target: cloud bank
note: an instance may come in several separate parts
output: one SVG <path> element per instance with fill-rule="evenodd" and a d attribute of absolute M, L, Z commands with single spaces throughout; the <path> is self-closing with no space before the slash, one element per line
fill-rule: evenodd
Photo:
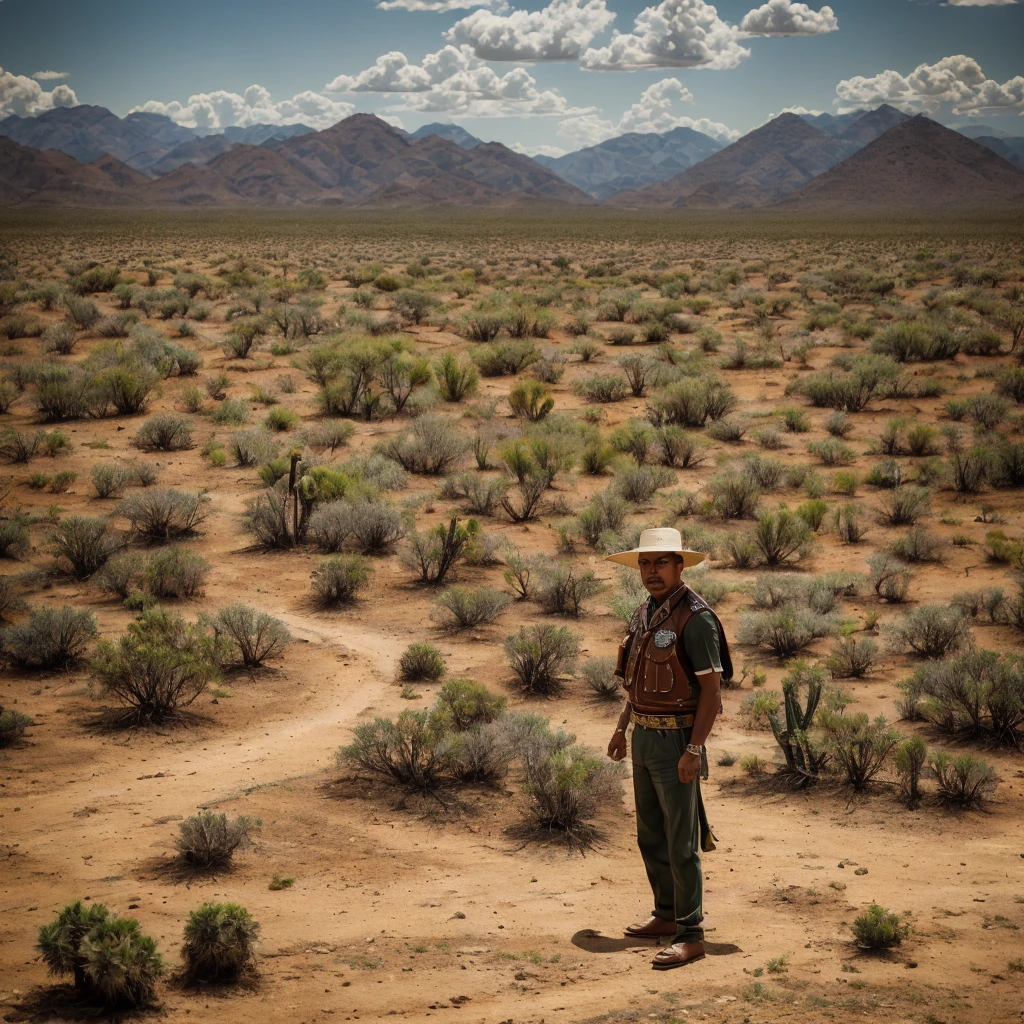
<path fill-rule="evenodd" d="M 825 34 L 838 30 L 838 21 L 831 7 L 825 6 L 819 11 L 814 11 L 806 4 L 789 0 L 768 0 L 766 4 L 752 10 L 743 18 L 740 27 L 743 32 L 752 36 L 801 36 Z"/>
<path fill-rule="evenodd" d="M 76 94 L 69 86 L 61 84 L 50 91 L 44 90 L 34 78 L 13 74 L 0 67 L 0 118 L 12 115 L 31 116 L 43 113 L 53 108 L 77 106 L 78 102 Z"/>

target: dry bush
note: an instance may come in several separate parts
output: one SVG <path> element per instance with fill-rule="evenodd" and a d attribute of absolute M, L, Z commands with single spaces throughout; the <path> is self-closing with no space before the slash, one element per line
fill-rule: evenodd
<path fill-rule="evenodd" d="M 82 517 L 74 516 L 63 520 L 54 530 L 51 537 L 60 570 L 67 571 L 77 579 L 87 579 L 100 570 L 112 554 L 124 547 L 127 539 L 113 531 L 108 520 L 102 517 Z"/>
<path fill-rule="evenodd" d="M 604 702 L 618 702 L 622 700 L 623 694 L 621 680 L 614 675 L 615 659 L 610 657 L 590 658 L 582 667 L 582 674 L 585 682 L 592 692 L 593 700 Z"/>
<path fill-rule="evenodd" d="M 421 417 L 415 421 L 410 431 L 383 444 L 380 449 L 382 454 L 398 463 L 408 472 L 430 475 L 440 475 L 450 470 L 468 451 L 469 443 L 459 432 L 455 422 L 443 416 L 428 415 Z"/>
<path fill-rule="evenodd" d="M 239 816 L 230 821 L 226 815 L 203 810 L 197 815 L 190 816 L 179 824 L 179 835 L 174 842 L 179 853 L 188 864 L 201 869 L 224 868 L 230 863 L 236 851 L 251 846 L 251 833 L 260 829 L 261 821 L 245 816 Z"/>
<path fill-rule="evenodd" d="M 740 643 L 760 648 L 770 652 L 780 659 L 792 657 L 805 649 L 817 639 L 834 634 L 839 626 L 834 616 L 817 613 L 809 609 L 801 608 L 783 607 L 772 611 L 750 612 L 742 614 L 738 635 Z"/>
<path fill-rule="evenodd" d="M 577 566 L 566 566 L 555 563 L 539 566 L 535 588 L 535 597 L 546 613 L 568 616 L 578 618 L 583 614 L 583 606 L 586 601 L 595 596 L 603 590 L 603 585 L 591 569 L 581 571 Z"/>
<path fill-rule="evenodd" d="M 202 555 L 186 549 L 172 546 L 153 554 L 142 569 L 140 582 L 146 593 L 158 600 L 171 600 L 192 598 L 202 594 L 211 565 Z M 120 570 L 117 574 L 123 579 L 127 574 Z M 129 597 L 130 591 L 123 596 Z"/>
<path fill-rule="evenodd" d="M 205 507 L 210 499 L 202 492 L 193 494 L 165 488 L 153 488 L 123 499 L 114 513 L 128 520 L 133 532 L 153 541 L 167 541 L 191 535 L 202 525 L 208 513 Z"/>
<path fill-rule="evenodd" d="M 311 589 L 320 603 L 326 606 L 334 606 L 352 602 L 371 577 L 374 570 L 361 555 L 340 555 L 335 557 L 321 561 L 317 569 L 311 574 Z"/>
<path fill-rule="evenodd" d="M 878 597 L 890 603 L 901 603 L 905 601 L 912 575 L 910 569 L 894 555 L 884 552 L 875 552 L 869 558 L 869 579 Z"/>
<path fill-rule="evenodd" d="M 557 692 L 561 687 L 561 676 L 572 669 L 578 656 L 580 638 L 565 627 L 548 625 L 521 628 L 517 634 L 507 637 L 504 646 L 513 673 L 520 688 L 528 694 L 547 694 Z"/>
<path fill-rule="evenodd" d="M 14 664 L 27 668 L 44 669 L 62 668 L 77 661 L 84 655 L 89 643 L 97 636 L 96 618 L 91 611 L 66 607 L 58 608 L 31 608 L 29 620 L 0 630 L 0 648 Z"/>
<path fill-rule="evenodd" d="M 996 773 L 992 766 L 983 760 L 968 754 L 954 756 L 945 751 L 939 751 L 930 756 L 929 765 L 938 780 L 938 796 L 941 802 L 965 809 L 982 808 L 987 798 L 997 787 Z"/>
<path fill-rule="evenodd" d="M 922 605 L 908 611 L 897 621 L 886 627 L 887 642 L 891 650 L 902 653 L 909 651 L 923 658 L 941 658 L 968 648 L 973 644 L 972 635 L 963 611 L 957 607 L 938 605 Z"/>
<path fill-rule="evenodd" d="M 284 622 L 262 611 L 243 604 L 235 604 L 222 609 L 210 621 L 210 625 L 221 642 L 218 649 L 219 659 L 223 665 L 239 663 L 247 667 L 258 667 L 266 661 L 279 655 L 292 640 L 291 634 Z"/>
<path fill-rule="evenodd" d="M 457 629 L 471 628 L 483 624 L 491 624 L 511 604 L 511 598 L 507 595 L 488 587 L 472 588 L 456 586 L 448 588 L 439 595 L 437 602 L 440 608 L 447 613 L 446 620 L 447 624 Z"/>

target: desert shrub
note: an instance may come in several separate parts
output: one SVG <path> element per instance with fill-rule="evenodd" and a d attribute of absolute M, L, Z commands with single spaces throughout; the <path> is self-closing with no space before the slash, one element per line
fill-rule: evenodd
<path fill-rule="evenodd" d="M 447 526 L 439 524 L 425 533 L 414 531 L 409 535 L 410 546 L 406 556 L 407 564 L 419 572 L 420 581 L 440 586 L 464 556 L 464 550 L 474 534 L 479 533 L 479 526 L 475 520 L 469 520 L 465 526 L 460 526 L 457 519 L 453 517 Z"/>
<path fill-rule="evenodd" d="M 496 313 L 489 313 L 482 311 L 476 311 L 463 314 L 456 326 L 457 332 L 463 337 L 471 341 L 490 342 L 499 334 L 504 324 L 502 316 Z"/>
<path fill-rule="evenodd" d="M 989 475 L 991 464 L 991 450 L 983 447 L 976 447 L 969 450 L 955 448 L 948 453 L 947 461 L 950 471 L 953 488 L 961 494 L 974 494 L 982 490 Z"/>
<path fill-rule="evenodd" d="M 214 410 L 211 416 L 212 422 L 218 426 L 235 426 L 244 424 L 248 422 L 251 414 L 251 408 L 248 402 L 242 399 L 224 398 Z"/>
<path fill-rule="evenodd" d="M 824 424 L 825 430 L 835 438 L 840 440 L 853 430 L 853 423 L 844 411 L 835 410 L 826 417 Z"/>
<path fill-rule="evenodd" d="M 532 422 L 537 422 L 545 418 L 554 406 L 554 400 L 545 384 L 538 380 L 522 380 L 511 390 L 508 396 L 508 402 L 513 415 L 526 419 Z"/>
<path fill-rule="evenodd" d="M 117 506 L 115 513 L 127 519 L 133 532 L 154 541 L 168 541 L 193 534 L 205 520 L 207 513 L 206 506 L 210 499 L 202 492 L 193 494 L 165 488 L 152 488 L 139 493 L 131 494 Z"/>
<path fill-rule="evenodd" d="M 287 548 L 292 546 L 293 541 L 289 524 L 291 509 L 288 495 L 269 489 L 247 503 L 246 510 L 242 518 L 242 524 L 245 531 L 254 535 L 261 546 L 268 548 Z"/>
<path fill-rule="evenodd" d="M 758 561 L 759 551 L 752 535 L 748 532 L 730 533 L 724 543 L 725 550 L 733 567 L 743 569 L 751 567 Z"/>
<path fill-rule="evenodd" d="M 981 808 L 989 795 L 995 790 L 997 783 L 995 771 L 990 764 L 969 754 L 954 756 L 946 751 L 936 751 L 929 760 L 929 764 L 938 781 L 937 795 L 943 803 L 967 809 L 974 807 Z"/>
<path fill-rule="evenodd" d="M 858 355 L 847 358 L 837 357 L 836 361 L 846 372 L 831 370 L 809 374 L 796 380 L 787 387 L 787 393 L 792 392 L 803 394 L 817 407 L 827 407 L 846 412 L 861 412 L 874 396 L 890 391 L 900 383 L 902 375 L 899 365 L 886 356 L 874 355 Z"/>
<path fill-rule="evenodd" d="M 77 367 L 66 367 L 53 364 L 46 364 L 34 374 L 35 392 L 34 401 L 42 422 L 61 422 L 83 418 L 90 414 L 93 391 L 91 378 Z"/>
<path fill-rule="evenodd" d="M 44 351 L 48 353 L 53 353 L 59 355 L 69 355 L 74 351 L 78 338 L 74 324 L 67 319 L 50 325 L 43 332 L 41 337 Z"/>
<path fill-rule="evenodd" d="M 830 438 L 817 442 L 810 442 L 807 447 L 810 453 L 817 456 L 823 464 L 830 467 L 848 465 L 854 461 L 856 454 L 854 450 L 837 438 Z"/>
<path fill-rule="evenodd" d="M 10 428 L 0 434 L 0 453 L 12 463 L 21 464 L 26 464 L 42 452 L 44 446 L 45 432 L 40 430 L 31 433 L 23 432 Z"/>
<path fill-rule="evenodd" d="M 618 452 L 631 455 L 638 466 L 642 466 L 648 461 L 655 443 L 655 435 L 653 430 L 646 422 L 639 420 L 631 420 L 613 432 L 610 439 L 612 447 Z"/>
<path fill-rule="evenodd" d="M 1024 443 L 1007 441 L 994 449 L 991 465 L 989 469 L 991 480 L 994 486 L 1011 488 L 1018 487 L 1024 487 Z"/>
<path fill-rule="evenodd" d="M 865 913 L 856 917 L 851 927 L 858 945 L 866 949 L 887 949 L 900 944 L 909 932 L 909 926 L 901 923 L 899 917 L 877 904 L 872 904 Z"/>
<path fill-rule="evenodd" d="M 1011 408 L 1010 403 L 1004 398 L 990 394 L 981 394 L 967 398 L 967 416 L 980 428 L 984 430 L 994 430 L 999 423 L 1006 418 Z"/>
<path fill-rule="evenodd" d="M 869 672 L 878 659 L 878 645 L 869 638 L 859 640 L 852 636 L 842 636 L 835 641 L 825 664 L 834 678 L 861 678 Z"/>
<path fill-rule="evenodd" d="M 266 430 L 280 432 L 286 431 L 295 428 L 301 421 L 301 417 L 291 410 L 278 407 L 271 408 L 264 420 L 264 426 Z"/>
<path fill-rule="evenodd" d="M 337 750 L 338 767 L 353 767 L 378 780 L 407 789 L 427 793 L 439 790 L 447 780 L 447 746 L 429 711 L 407 711 L 402 712 L 394 722 L 382 717 L 356 726 L 351 744 Z"/>
<path fill-rule="evenodd" d="M 894 751 L 894 760 L 899 779 L 901 794 L 911 808 L 916 807 L 920 799 L 920 779 L 927 757 L 927 746 L 921 737 L 907 737 L 898 743 Z"/>
<path fill-rule="evenodd" d="M 267 613 L 243 604 L 235 604 L 222 609 L 209 622 L 216 636 L 221 642 L 218 648 L 218 656 L 222 663 L 239 663 L 247 667 L 260 666 L 263 662 L 279 655 L 291 641 L 291 635 L 285 623 Z"/>
<path fill-rule="evenodd" d="M 255 959 L 254 946 L 258 936 L 259 927 L 245 908 L 235 903 L 204 903 L 201 907 L 190 912 L 189 919 L 185 926 L 181 954 L 184 961 L 184 977 L 189 982 L 229 981 L 236 979 L 252 967 Z"/>
<path fill-rule="evenodd" d="M 828 510 L 827 503 L 819 499 L 806 501 L 796 508 L 795 512 L 808 526 L 812 531 L 817 532 L 821 525 Z"/>
<path fill-rule="evenodd" d="M 87 905 L 77 900 L 63 909 L 54 921 L 40 928 L 37 945 L 52 976 L 73 975 L 76 990 L 88 999 L 111 1009 L 146 1006 L 155 996 L 156 982 L 165 969 L 154 939 L 142 933 L 137 920 L 109 914 L 105 906 L 99 903 Z"/>
<path fill-rule="evenodd" d="M 540 511 L 545 493 L 550 481 L 543 475 L 536 473 L 532 473 L 522 479 L 517 486 L 519 497 L 518 505 L 508 491 L 501 499 L 501 507 L 506 516 L 513 522 L 517 523 L 530 521 L 536 518 Z"/>
<path fill-rule="evenodd" d="M 63 297 L 62 304 L 68 320 L 79 330 L 87 330 L 93 327 L 100 319 L 102 314 L 94 302 L 83 297 L 68 293 Z"/>
<path fill-rule="evenodd" d="M 140 581 L 146 592 L 157 600 L 169 600 L 194 597 L 202 593 L 206 579 L 211 567 L 208 561 L 197 553 L 178 547 L 171 547 L 152 555 L 142 571 Z M 123 577 L 123 573 L 119 572 L 114 575 Z M 131 590 L 121 596 L 128 597 Z"/>
<path fill-rule="evenodd" d="M 876 594 L 879 598 L 890 603 L 901 603 L 905 601 L 911 578 L 911 572 L 907 565 L 891 554 L 886 552 L 874 552 L 869 559 L 869 579 Z"/>
<path fill-rule="evenodd" d="M 575 738 L 560 731 L 553 733 L 546 727 L 530 730 L 523 742 L 524 789 L 530 800 L 530 832 L 539 831 L 541 835 L 557 833 L 571 843 L 586 846 L 597 833 L 589 820 L 619 795 L 621 767 L 599 756 L 596 752 L 575 742 Z"/>
<path fill-rule="evenodd" d="M 946 542 L 919 525 L 910 529 L 904 536 L 894 541 L 890 548 L 891 552 L 897 557 L 909 563 L 937 562 L 942 560 Z"/>
<path fill-rule="evenodd" d="M 667 486 L 675 481 L 675 475 L 670 468 L 658 466 L 637 466 L 624 466 L 615 474 L 614 489 L 623 499 L 638 505 L 647 505 L 658 489 Z"/>
<path fill-rule="evenodd" d="M 803 608 L 783 607 L 775 610 L 743 613 L 738 634 L 740 643 L 757 647 L 769 651 L 779 658 L 788 658 L 807 648 L 816 639 L 834 634 L 838 628 L 834 617 Z"/>
<path fill-rule="evenodd" d="M 539 350 L 531 341 L 515 340 L 486 346 L 471 350 L 470 357 L 484 377 L 497 377 L 517 374 L 541 358 Z"/>
<path fill-rule="evenodd" d="M 387 553 L 405 534 L 405 527 L 399 510 L 389 503 L 364 499 L 350 503 L 348 515 L 348 525 L 350 533 L 360 553 L 365 555 Z"/>
<path fill-rule="evenodd" d="M 579 653 L 579 637 L 564 627 L 545 625 L 521 628 L 517 634 L 507 637 L 503 645 L 512 670 L 519 687 L 528 694 L 547 694 L 557 692 L 561 687 L 560 675 L 572 670 Z"/>
<path fill-rule="evenodd" d="M 396 462 L 409 472 L 431 475 L 439 475 L 446 472 L 466 454 L 469 443 L 461 436 L 454 422 L 444 417 L 429 415 L 418 418 L 409 432 L 387 442 L 380 449 L 382 454 Z"/>
<path fill-rule="evenodd" d="M 638 398 L 644 397 L 649 387 L 656 387 L 661 381 L 664 375 L 664 365 L 647 356 L 636 354 L 622 357 L 617 361 L 629 384 L 632 396 Z"/>
<path fill-rule="evenodd" d="M 137 447 L 149 451 L 180 451 L 192 448 L 192 435 L 190 422 L 183 417 L 170 414 L 159 414 L 146 421 L 135 436 L 132 443 Z"/>
<path fill-rule="evenodd" d="M 308 447 L 319 450 L 329 450 L 333 456 L 337 448 L 346 445 L 354 429 L 350 423 L 340 420 L 325 419 L 305 428 L 302 435 L 305 443 Z"/>
<path fill-rule="evenodd" d="M 108 519 L 101 517 L 87 517 L 73 516 L 64 520 L 54 529 L 51 538 L 58 561 L 58 565 L 78 579 L 87 579 L 98 571 L 112 554 L 125 545 L 125 539 L 112 532 Z"/>
<path fill-rule="evenodd" d="M 796 514 L 785 509 L 781 509 L 774 513 L 765 513 L 759 518 L 752 540 L 766 565 L 775 566 L 802 558 L 809 552 L 812 542 L 810 529 L 804 520 Z"/>
<path fill-rule="evenodd" d="M 752 518 L 756 516 L 761 496 L 761 490 L 755 478 L 749 474 L 732 470 L 727 470 L 711 479 L 708 485 L 707 491 L 711 509 L 716 516 L 725 519 Z"/>
<path fill-rule="evenodd" d="M 1024 728 L 1024 659 L 1014 654 L 1001 655 L 993 651 L 978 650 L 923 666 L 902 684 L 908 710 L 931 721 L 944 733 L 975 739 L 987 739 L 1004 744 L 1018 745 Z"/>
<path fill-rule="evenodd" d="M 491 693 L 486 686 L 467 679 L 453 679 L 444 684 L 438 692 L 437 700 L 431 711 L 434 727 L 459 733 L 465 733 L 483 725 L 487 725 L 498 721 L 507 703 L 505 698 Z"/>
<path fill-rule="evenodd" d="M 116 641 L 102 641 L 98 646 L 89 667 L 105 693 L 117 699 L 121 706 L 111 717 L 112 724 L 131 727 L 156 725 L 180 720 L 184 709 L 194 702 L 217 676 L 213 643 L 201 625 L 187 624 L 181 616 L 157 607 L 148 610 Z"/>
<path fill-rule="evenodd" d="M 897 322 L 888 326 L 871 341 L 871 350 L 876 353 L 889 356 L 899 362 L 932 361 L 951 359 L 960 351 L 960 340 L 948 327 L 939 323 L 918 320 Z"/>
<path fill-rule="evenodd" d="M 0 521 L 0 557 L 13 559 L 21 557 L 29 551 L 29 533 L 25 518 L 20 516 Z"/>
<path fill-rule="evenodd" d="M 566 566 L 557 564 L 541 565 L 538 570 L 534 596 L 546 613 L 564 615 L 579 618 L 583 613 L 583 603 L 602 591 L 603 586 L 592 570 L 581 571 L 575 566 Z"/>
<path fill-rule="evenodd" d="M 811 423 L 807 415 L 803 410 L 793 407 L 783 407 L 778 409 L 778 413 L 782 418 L 787 431 L 794 433 L 807 433 L 811 428 Z"/>
<path fill-rule="evenodd" d="M 352 532 L 351 521 L 351 504 L 343 500 L 319 503 L 311 514 L 307 530 L 307 536 L 320 552 L 331 554 L 340 552 Z M 272 539 L 276 539 L 283 529 L 274 515 L 275 510 L 271 509 L 267 513 Z M 282 544 L 274 543 L 268 546 L 285 546 L 287 538 L 283 537 Z"/>
<path fill-rule="evenodd" d="M 694 437 L 677 425 L 666 425 L 656 431 L 656 441 L 658 448 L 660 461 L 668 467 L 688 469 L 695 468 L 706 460 L 706 448 Z"/>
<path fill-rule="evenodd" d="M 265 463 L 273 458 L 277 448 L 269 431 L 261 428 L 234 432 L 228 444 L 228 448 L 230 453 L 239 467 L 249 467 Z"/>
<path fill-rule="evenodd" d="M 26 729 L 34 724 L 33 718 L 13 709 L 7 710 L 0 704 L 0 749 L 11 745 L 23 736 Z"/>
<path fill-rule="evenodd" d="M 871 721 L 866 713 L 849 715 L 826 712 L 820 716 L 819 722 L 825 737 L 825 745 L 833 761 L 846 776 L 846 781 L 856 790 L 863 790 L 883 766 L 900 739 L 900 733 L 889 726 L 883 716 Z"/>
<path fill-rule="evenodd" d="M 594 374 L 573 383 L 573 388 L 575 393 L 590 402 L 607 403 L 622 401 L 630 392 L 629 384 L 626 379 L 616 374 Z"/>
<path fill-rule="evenodd" d="M 29 668 L 48 669 L 64 667 L 78 660 L 85 652 L 90 641 L 98 635 L 95 616 L 89 611 L 64 606 L 60 608 L 32 608 L 28 621 L 7 627 L 0 632 L 0 647 L 15 664 Z"/>
<path fill-rule="evenodd" d="M 581 669 L 585 684 L 590 688 L 592 698 L 599 701 L 618 701 L 622 699 L 621 679 L 614 675 L 615 659 L 610 657 L 590 658 Z"/>
<path fill-rule="evenodd" d="M 134 474 L 130 467 L 120 462 L 95 463 L 90 472 L 91 481 L 99 498 L 120 497 L 124 490 L 134 479 Z"/>
<path fill-rule="evenodd" d="M 940 658 L 970 647 L 972 640 L 970 629 L 963 613 L 959 608 L 939 605 L 921 605 L 905 613 L 900 620 L 887 626 L 887 639 L 891 649 L 898 652 L 911 651 L 921 657 L 930 658 Z"/>
<path fill-rule="evenodd" d="M 311 588 L 318 601 L 328 607 L 352 602 L 373 573 L 373 569 L 361 555 L 339 555 L 321 561 L 318 567 L 311 575 Z"/>
<path fill-rule="evenodd" d="M 437 681 L 444 673 L 444 664 L 442 652 L 429 643 L 412 643 L 402 654 L 399 661 L 399 675 L 402 680 L 413 682 L 422 680 Z"/>
<path fill-rule="evenodd" d="M 685 378 L 655 392 L 647 406 L 647 417 L 655 427 L 672 424 L 692 428 L 701 427 L 709 420 L 720 420 L 735 408 L 738 401 L 728 385 L 713 377 Z"/>
<path fill-rule="evenodd" d="M 441 397 L 448 402 L 459 402 L 473 393 L 478 386 L 479 374 L 474 366 L 461 361 L 454 353 L 449 352 L 443 354 L 435 365 L 435 372 Z"/>
<path fill-rule="evenodd" d="M 913 524 L 927 512 L 930 500 L 929 493 L 926 488 L 906 485 L 900 485 L 883 494 L 880 503 L 880 520 L 894 526 Z"/>
<path fill-rule="evenodd" d="M 230 863 L 236 851 L 248 847 L 251 843 L 251 833 L 258 830 L 262 822 L 256 819 L 241 815 L 229 821 L 226 814 L 202 810 L 199 814 L 190 816 L 179 824 L 179 834 L 175 840 L 175 847 L 185 862 L 197 868 L 206 870 L 225 867 Z"/>
<path fill-rule="evenodd" d="M 511 598 L 507 595 L 488 587 L 474 588 L 456 586 L 445 589 L 438 597 L 437 603 L 447 614 L 447 622 L 456 628 L 468 628 L 483 624 L 490 624 L 504 611 L 511 602 Z"/>
<path fill-rule="evenodd" d="M 462 500 L 464 510 L 473 515 L 489 515 L 493 514 L 508 490 L 508 482 L 501 478 L 486 478 L 475 473 L 465 472 L 445 481 L 445 492 Z"/>
<path fill-rule="evenodd" d="M 1004 369 L 996 378 L 996 388 L 997 392 L 1011 399 L 1019 405 L 1024 403 L 1024 365 Z"/>

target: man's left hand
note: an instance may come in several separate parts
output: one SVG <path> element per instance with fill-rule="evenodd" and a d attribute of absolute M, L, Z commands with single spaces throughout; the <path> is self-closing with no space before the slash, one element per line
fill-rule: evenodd
<path fill-rule="evenodd" d="M 701 758 L 699 754 L 695 754 L 687 751 L 683 754 L 678 763 L 677 770 L 679 781 L 684 784 L 693 782 L 697 777 L 701 764 Z"/>

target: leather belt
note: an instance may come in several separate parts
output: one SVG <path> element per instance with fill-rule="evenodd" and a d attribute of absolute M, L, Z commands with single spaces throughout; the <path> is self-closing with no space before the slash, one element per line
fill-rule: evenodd
<path fill-rule="evenodd" d="M 631 722 L 641 727 L 660 730 L 671 729 L 683 729 L 690 728 L 694 723 L 694 714 L 678 715 L 653 715 L 638 713 L 634 709 L 631 713 Z"/>

